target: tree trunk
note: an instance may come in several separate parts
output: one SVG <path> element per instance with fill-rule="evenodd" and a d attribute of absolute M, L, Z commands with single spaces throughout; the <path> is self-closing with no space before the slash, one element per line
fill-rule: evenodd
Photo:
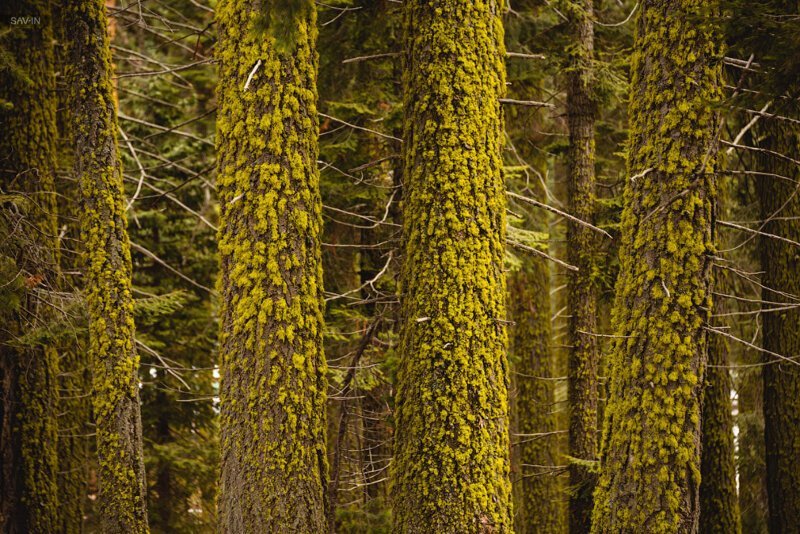
<path fill-rule="evenodd" d="M 800 515 L 800 469 L 797 462 L 800 457 L 800 366 L 767 354 L 763 368 L 763 383 L 767 481 L 767 490 L 769 506 L 769 532 L 774 533 L 797 532 Z M 764 235 L 761 239 L 762 297 L 764 301 L 797 304 L 797 297 L 800 293 L 800 277 L 797 266 L 800 261 L 800 249 L 794 244 Z M 768 175 L 758 181 L 762 220 L 767 221 L 759 231 L 796 242 L 800 240 L 800 226 L 796 220 L 800 215 L 800 200 L 795 183 Z M 763 349 L 794 359 L 800 354 L 800 308 L 792 307 L 778 312 L 763 313 Z M 760 147 L 797 159 L 800 152 L 800 134 L 796 126 L 773 119 L 766 119 L 759 129 L 763 136 L 759 141 Z M 797 164 L 771 154 L 760 158 L 760 170 L 789 178 L 795 181 L 800 180 Z"/>
<path fill-rule="evenodd" d="M 422 1 L 408 0 L 405 5 L 406 40 L 404 86 L 405 118 L 404 227 L 405 255 L 402 275 L 403 327 L 397 383 L 396 410 L 397 433 L 393 471 L 394 524 L 396 532 L 509 532 L 512 528 L 508 414 L 504 272 L 505 194 L 501 171 L 502 116 L 498 99 L 504 92 L 504 52 L 501 17 L 502 2 L 461 0 Z"/>
<path fill-rule="evenodd" d="M 221 446 L 220 529 L 226 532 L 294 532 L 311 533 L 326 532 L 325 491 L 327 476 L 326 439 L 326 365 L 322 349 L 323 317 L 321 257 L 321 204 L 317 166 L 316 11 L 312 1 L 291 8 L 272 5 L 266 33 L 261 2 L 254 0 L 229 0 L 218 5 L 219 112 L 217 120 L 218 184 L 221 215 L 219 236 L 221 308 Z"/>
<path fill-rule="evenodd" d="M 568 220 L 567 233 L 567 261 L 580 270 L 569 272 L 567 284 L 569 318 L 568 325 L 569 354 L 568 362 L 569 455 L 577 460 L 593 461 L 597 460 L 597 446 L 598 368 L 599 354 L 597 333 L 597 294 L 596 235 L 594 230 Z M 569 15 L 573 45 L 567 77 L 567 117 L 570 137 L 568 195 L 570 213 L 583 221 L 594 223 L 595 179 L 595 142 L 594 138 L 595 106 L 591 92 L 593 81 L 592 67 L 594 43 L 592 0 L 584 0 L 571 5 Z M 584 463 L 572 462 L 570 466 L 569 533 L 574 534 L 588 533 L 591 527 L 592 495 L 596 482 L 596 474 Z"/>
<path fill-rule="evenodd" d="M 3 303 L 0 330 L 0 454 L 3 469 L 0 478 L 0 530 L 4 533 L 47 533 L 57 531 L 59 519 L 57 483 L 58 465 L 57 445 L 58 354 L 54 346 L 19 339 L 37 328 L 42 328 L 52 316 L 50 303 L 59 283 L 57 213 L 55 191 L 55 165 L 57 154 L 56 98 L 52 19 L 49 2 L 26 0 L 13 6 L 5 4 L 0 10 L 0 16 L 6 21 L 15 16 L 35 17 L 37 21 L 12 26 L 2 38 L 2 49 L 12 54 L 13 69 L 6 63 L 0 73 L 0 100 L 4 105 L 0 115 L 0 194 L 5 195 L 0 227 L 3 249 L 0 255 L 0 293 Z"/>
<path fill-rule="evenodd" d="M 523 265 L 519 270 L 509 275 L 508 286 L 510 318 L 514 321 L 511 331 L 511 351 L 515 358 L 517 436 L 514 440 L 518 445 L 520 487 L 515 531 L 519 534 L 551 533 L 560 534 L 564 527 L 562 502 L 564 498 L 555 467 L 559 462 L 558 440 L 553 372 L 553 357 L 551 349 L 551 328 L 548 265 L 540 258 L 522 258 Z"/>
<path fill-rule="evenodd" d="M 738 499 L 742 525 L 742 531 L 748 534 L 767 534 L 768 501 L 766 487 L 763 397 L 763 367 L 755 366 L 739 370 L 737 383 L 738 415 L 735 421 L 739 429 L 737 458 Z M 749 366 L 762 360 L 761 354 L 757 353 L 749 358 L 738 360 Z"/>
<path fill-rule="evenodd" d="M 737 494 L 731 392 L 731 381 L 728 367 L 729 363 L 728 343 L 724 337 L 712 335 L 708 341 L 708 365 L 703 392 L 702 411 L 701 480 L 700 493 L 700 531 L 704 534 L 737 534 L 741 532 L 738 498 Z M 715 299 L 715 312 L 721 313 L 723 302 Z"/>
<path fill-rule="evenodd" d="M 592 531 L 598 533 L 638 532 L 667 533 L 695 533 L 698 527 L 700 470 L 700 403 L 706 353 L 706 333 L 711 305 L 709 283 L 714 247 L 712 240 L 716 118 L 712 107 L 719 98 L 720 69 L 716 60 L 718 36 L 711 19 L 717 12 L 716 3 L 693 0 L 648 0 L 641 4 L 633 62 L 628 168 L 615 311 L 616 336 L 611 357 L 611 384 L 605 418 L 601 473 L 595 496 Z"/>
<path fill-rule="evenodd" d="M 99 508 L 101 529 L 107 533 L 147 533 L 146 493 L 138 377 L 139 359 L 135 346 L 130 248 L 126 219 L 121 162 L 116 141 L 117 121 L 113 92 L 111 58 L 104 1 L 100 0 L 83 0 L 71 3 L 67 12 L 67 33 L 71 47 L 69 65 L 70 106 L 75 153 L 75 172 L 80 181 L 82 205 L 81 222 L 86 258 L 85 283 L 90 325 L 89 331 L 94 393 L 93 404 L 96 424 L 100 495 Z"/>

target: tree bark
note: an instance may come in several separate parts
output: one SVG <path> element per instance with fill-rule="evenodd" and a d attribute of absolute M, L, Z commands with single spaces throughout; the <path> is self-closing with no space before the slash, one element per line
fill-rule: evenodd
<path fill-rule="evenodd" d="M 394 528 L 396 532 L 508 532 L 512 530 L 505 316 L 505 285 L 503 269 L 505 221 L 505 194 L 501 171 L 502 118 L 499 101 L 504 91 L 504 50 L 501 18 L 503 3 L 492 0 L 445 0 L 434 2 L 410 0 L 405 5 L 406 32 L 404 85 L 405 119 L 404 225 L 405 255 L 401 278 L 403 327 L 397 383 L 396 410 L 397 433 L 393 471 Z"/>
<path fill-rule="evenodd" d="M 568 343 L 569 457 L 585 461 L 595 461 L 597 457 L 597 443 L 598 375 L 599 353 L 597 333 L 597 284 L 598 268 L 595 257 L 597 247 L 595 230 L 568 220 L 567 233 L 567 261 L 580 270 L 569 272 L 567 282 L 568 306 Z M 569 11 L 570 34 L 573 40 L 567 75 L 567 118 L 570 138 L 569 157 L 568 204 L 571 214 L 584 222 L 594 223 L 595 182 L 595 103 L 592 95 L 594 50 L 593 11 L 593 0 L 583 0 L 571 4 Z M 591 528 L 592 496 L 596 482 L 596 473 L 584 463 L 572 462 L 569 468 L 570 497 L 569 502 L 569 533 L 586 534 Z"/>
<path fill-rule="evenodd" d="M 14 5 L 0 6 L 0 16 L 5 21 L 22 16 L 35 20 L 10 27 L 1 44 L 3 49 L 14 55 L 0 72 L 0 100 L 4 105 L 0 113 L 0 192 L 5 196 L 0 225 L 3 247 L 0 257 L 0 282 L 3 304 L 0 314 L 0 449 L 2 468 L 0 479 L 0 530 L 4 533 L 48 533 L 58 530 L 59 510 L 57 485 L 58 465 L 57 401 L 58 397 L 58 352 L 47 340 L 25 340 L 24 336 L 43 326 L 53 317 L 50 303 L 59 283 L 57 214 L 55 190 L 55 165 L 57 154 L 56 97 L 51 7 L 48 1 L 25 0 Z"/>
<path fill-rule="evenodd" d="M 290 532 L 317 533 L 326 531 L 326 365 L 322 349 L 323 309 L 321 259 L 321 203 L 317 165 L 318 152 L 316 14 L 314 2 L 270 7 L 268 28 L 264 31 L 262 3 L 256 0 L 228 0 L 218 6 L 219 111 L 217 120 L 218 184 L 221 215 L 219 236 L 221 309 L 221 445 L 220 530 L 226 532 Z"/>
<path fill-rule="evenodd" d="M 703 392 L 702 417 L 701 472 L 700 501 L 700 531 L 704 534 L 739 534 L 741 530 L 736 475 L 731 394 L 731 380 L 728 367 L 729 363 L 729 353 L 727 340 L 723 337 L 713 334 L 708 341 L 708 366 Z M 715 311 L 719 314 L 724 307 L 720 299 L 715 301 Z"/>
<path fill-rule="evenodd" d="M 67 13 L 67 34 L 71 45 L 68 72 L 72 131 L 75 154 L 75 172 L 80 181 L 82 237 L 85 248 L 85 282 L 89 319 L 90 354 L 93 371 L 93 404 L 96 426 L 100 492 L 99 501 L 100 526 L 105 533 L 147 533 L 146 492 L 138 377 L 139 357 L 136 350 L 131 285 L 131 259 L 124 198 L 122 169 L 117 142 L 117 115 L 113 94 L 112 67 L 105 8 L 103 0 L 83 0 L 70 3 Z"/>
<path fill-rule="evenodd" d="M 511 352 L 515 359 L 515 372 L 517 419 L 517 436 L 514 440 L 518 445 L 520 488 L 515 532 L 519 534 L 562 533 L 565 525 L 562 503 L 564 497 L 555 466 L 559 463 L 557 423 L 553 374 L 553 356 L 551 348 L 551 326 L 548 264 L 540 258 L 522 258 L 523 264 L 519 271 L 511 273 L 508 278 L 509 314 L 514 323 L 511 329 Z"/>
<path fill-rule="evenodd" d="M 603 440 L 601 474 L 595 495 L 592 532 L 695 533 L 698 527 L 700 471 L 700 399 L 705 367 L 706 333 L 711 306 L 710 278 L 714 246 L 712 238 L 717 119 L 713 108 L 720 94 L 720 66 L 716 59 L 719 39 L 712 20 L 717 11 L 717 3 L 694 0 L 649 0 L 642 3 L 634 47 L 628 166 L 622 221 L 622 238 L 615 310 L 616 336 L 611 356 L 611 380 Z"/>
<path fill-rule="evenodd" d="M 766 456 L 766 478 L 769 509 L 768 525 L 771 533 L 797 532 L 800 515 L 800 468 L 797 463 L 800 456 L 800 366 L 767 354 L 763 368 L 763 391 Z M 760 240 L 763 291 L 762 296 L 763 301 L 796 303 L 800 290 L 800 278 L 798 274 L 799 250 L 797 246 L 772 237 L 762 236 Z M 800 214 L 800 200 L 796 184 L 773 176 L 769 176 L 757 181 L 762 220 L 767 221 L 759 231 L 794 241 L 800 241 L 800 225 L 796 222 Z M 795 308 L 762 314 L 763 328 L 763 349 L 795 359 L 800 353 L 800 309 Z M 766 119 L 758 130 L 762 135 L 758 146 L 796 159 L 800 153 L 800 132 L 795 125 L 772 119 Z M 759 158 L 759 167 L 765 172 L 781 175 L 797 181 L 800 177 L 797 164 L 772 155 L 765 155 Z"/>

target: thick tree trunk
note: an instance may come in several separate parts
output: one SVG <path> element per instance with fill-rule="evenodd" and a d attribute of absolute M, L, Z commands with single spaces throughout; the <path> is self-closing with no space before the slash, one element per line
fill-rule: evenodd
<path fill-rule="evenodd" d="M 569 441 L 569 455 L 577 460 L 593 461 L 597 459 L 597 443 L 598 367 L 599 353 L 597 333 L 597 296 L 596 233 L 588 227 L 569 221 L 567 231 L 567 262 L 579 268 L 577 272 L 569 271 L 567 284 L 569 321 L 568 326 L 569 353 L 568 364 Z M 591 93 L 593 81 L 592 68 L 594 41 L 592 0 L 572 3 L 569 14 L 573 46 L 567 78 L 567 117 L 570 137 L 568 194 L 570 214 L 584 221 L 594 223 L 595 179 L 595 142 L 594 138 L 595 106 Z M 570 467 L 569 533 L 574 534 L 588 533 L 591 527 L 592 495 L 596 482 L 596 474 L 583 463 L 573 462 Z"/>
<path fill-rule="evenodd" d="M 524 258 L 520 270 L 510 274 L 508 282 L 509 314 L 514 323 L 511 329 L 511 351 L 514 356 L 515 366 L 517 436 L 514 440 L 517 444 L 519 463 L 519 479 L 518 501 L 520 508 L 516 513 L 515 530 L 518 534 L 561 533 L 565 524 L 562 503 L 564 495 L 554 467 L 559 463 L 557 424 L 553 375 L 553 356 L 551 348 L 551 329 L 548 264 L 540 258 Z"/>
<path fill-rule="evenodd" d="M 616 336 L 611 357 L 611 382 L 603 440 L 601 474 L 595 496 L 592 531 L 598 533 L 641 532 L 664 533 L 695 533 L 698 527 L 700 470 L 700 399 L 705 367 L 706 333 L 711 305 L 710 281 L 712 242 L 716 118 L 712 107 L 719 96 L 720 69 L 716 61 L 718 37 L 711 21 L 716 12 L 716 3 L 696 0 L 647 0 L 641 6 L 633 62 L 628 169 L 622 225 L 621 261 L 615 308 Z"/>
<path fill-rule="evenodd" d="M 800 367 L 795 363 L 787 362 L 767 354 L 763 372 L 763 384 L 769 529 L 770 533 L 784 533 L 797 532 L 800 518 L 800 468 L 797 463 L 800 456 Z M 764 235 L 761 239 L 762 282 L 763 286 L 762 297 L 764 301 L 796 304 L 800 289 L 800 277 L 797 266 L 800 261 L 800 249 L 794 244 Z M 762 220 L 767 221 L 760 230 L 766 233 L 796 242 L 800 240 L 800 198 L 796 184 L 773 176 L 768 176 L 758 181 Z M 763 348 L 774 353 L 795 358 L 800 354 L 800 308 L 793 308 L 762 314 L 763 328 Z M 763 148 L 797 159 L 800 152 L 800 131 L 796 126 L 773 119 L 766 119 L 759 129 L 762 134 L 759 144 Z M 800 180 L 800 173 L 797 164 L 776 156 L 768 155 L 761 158 L 760 165 L 763 171 L 787 177 L 795 181 Z"/>
<path fill-rule="evenodd" d="M 501 171 L 502 118 L 498 99 L 504 92 L 504 50 L 501 18 L 502 1 L 445 0 L 434 2 L 410 0 L 405 3 L 406 31 L 404 89 L 405 117 L 404 266 L 402 276 L 403 326 L 396 406 L 397 428 L 393 474 L 395 532 L 509 532 L 512 528 L 509 455 L 504 266 L 505 194 Z"/>
<path fill-rule="evenodd" d="M 146 496 L 138 375 L 139 359 L 135 346 L 130 248 L 125 210 L 122 169 L 116 140 L 117 120 L 113 92 L 111 57 L 104 0 L 84 0 L 70 3 L 67 13 L 67 32 L 71 48 L 69 65 L 70 107 L 74 140 L 76 175 L 80 181 L 82 207 L 80 215 L 85 252 L 85 284 L 90 323 L 90 352 L 93 370 L 93 404 L 96 423 L 100 494 L 99 501 L 100 523 L 104 533 L 147 533 Z"/>
<path fill-rule="evenodd" d="M 0 457 L 2 464 L 0 480 L 0 530 L 4 533 L 47 533 L 58 531 L 59 513 L 57 485 L 58 462 L 57 445 L 58 353 L 52 345 L 20 345 L 20 338 L 52 317 L 51 293 L 58 288 L 58 252 L 57 211 L 55 199 L 55 165 L 57 153 L 56 104 L 52 17 L 48 1 L 25 0 L 16 4 L 0 6 L 0 17 L 5 21 L 16 16 L 35 17 L 38 21 L 12 26 L 2 38 L 2 49 L 13 54 L 13 67 L 0 69 L 0 100 L 4 105 L 0 113 L 0 193 L 10 196 L 3 200 L 4 215 L 0 219 L 0 235 L 4 247 L 0 255 L 0 282 L 3 304 L 0 319 Z"/>
<path fill-rule="evenodd" d="M 326 531 L 325 492 L 327 473 L 326 442 L 326 365 L 322 349 L 323 317 L 321 257 L 321 204 L 317 166 L 316 11 L 313 2 L 304 2 L 298 9 L 272 6 L 270 26 L 265 32 L 262 3 L 256 0 L 227 0 L 217 7 L 219 38 L 217 58 L 220 66 L 218 127 L 218 183 L 221 212 L 219 247 L 221 263 L 221 356 L 222 360 L 220 529 L 225 532 L 290 532 L 317 533 Z M 285 14 L 284 28 L 280 31 L 272 25 Z"/>

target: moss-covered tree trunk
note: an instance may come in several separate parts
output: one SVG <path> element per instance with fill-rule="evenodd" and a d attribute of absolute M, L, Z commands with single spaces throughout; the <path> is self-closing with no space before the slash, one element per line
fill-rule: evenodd
<path fill-rule="evenodd" d="M 736 478 L 731 391 L 731 381 L 729 371 L 729 354 L 727 341 L 724 337 L 712 335 L 708 341 L 708 362 L 703 393 L 702 408 L 701 478 L 700 495 L 700 532 L 704 534 L 739 534 L 741 530 Z M 721 300 L 715 300 L 715 310 L 718 314 L 722 308 Z"/>
<path fill-rule="evenodd" d="M 89 455 L 90 440 L 94 439 L 91 423 L 91 368 L 85 334 L 76 338 L 71 336 L 63 341 L 59 356 L 58 487 L 60 527 L 57 531 L 62 534 L 81 534 L 84 530 L 85 503 L 89 494 L 88 482 L 90 469 L 92 465 Z M 69 110 L 69 94 L 67 82 L 64 76 L 57 76 L 56 90 L 58 97 L 57 121 L 59 138 L 58 155 L 58 174 L 69 178 L 55 181 L 59 202 L 59 230 L 62 243 L 80 244 L 80 190 L 74 175 L 74 161 Z M 58 17 L 54 26 L 55 41 L 55 63 L 62 73 L 69 59 L 69 45 L 64 17 Z M 62 272 L 81 272 L 81 259 L 74 251 L 74 247 L 65 247 L 60 255 Z M 65 279 L 64 284 L 66 290 L 80 291 L 81 281 L 75 277 L 69 282 Z"/>
<path fill-rule="evenodd" d="M 520 269 L 510 274 L 508 280 L 509 314 L 514 323 L 511 329 L 510 349 L 513 355 L 516 392 L 516 445 L 519 465 L 517 498 L 515 502 L 519 507 L 515 513 L 515 533 L 522 534 L 548 533 L 557 534 L 563 533 L 564 521 L 562 488 L 554 468 L 559 462 L 557 424 L 553 375 L 553 356 L 551 348 L 551 333 L 549 271 L 547 263 L 540 258 L 523 258 Z"/>
<path fill-rule="evenodd" d="M 499 100 L 504 90 L 504 51 L 501 18 L 502 2 L 493 0 L 408 0 L 405 5 L 406 36 L 404 85 L 405 127 L 404 265 L 402 274 L 403 328 L 396 405 L 397 427 L 393 476 L 395 532 L 507 532 L 512 529 L 509 454 L 504 275 L 503 271 L 505 196 L 501 170 L 502 121 Z"/>
<path fill-rule="evenodd" d="M 58 531 L 59 511 L 57 485 L 58 354 L 53 346 L 21 341 L 21 337 L 40 327 L 52 316 L 52 292 L 58 288 L 58 237 L 55 189 L 55 167 L 57 151 L 56 102 L 52 17 L 49 1 L 26 0 L 13 5 L 7 4 L 0 7 L 0 14 L 5 24 L 13 17 L 36 17 L 38 22 L 21 23 L 10 28 L 0 39 L 0 45 L 9 57 L 4 58 L 0 78 L 0 193 L 4 216 L 0 218 L 0 236 L 3 246 L 0 256 L 0 394 L 0 458 L 3 467 L 0 476 L 0 530 L 5 533 L 47 533 Z"/>
<path fill-rule="evenodd" d="M 218 182 L 221 213 L 219 240 L 222 329 L 220 339 L 222 366 L 221 416 L 222 463 L 220 497 L 220 528 L 227 532 L 325 532 L 326 438 L 326 365 L 322 351 L 323 315 L 321 256 L 321 204 L 317 166 L 316 11 L 312 1 L 292 12 L 271 11 L 267 21 L 258 0 L 228 0 L 218 5 L 220 81 L 218 91 L 220 103 L 217 122 Z M 273 5 L 272 10 L 289 9 Z"/>
<path fill-rule="evenodd" d="M 72 133 L 75 153 L 75 172 L 81 184 L 81 223 L 85 257 L 85 290 L 90 322 L 89 335 L 93 374 L 93 406 L 96 425 L 100 496 L 99 501 L 100 523 L 103 533 L 147 533 L 146 501 L 138 375 L 139 357 L 135 347 L 130 249 L 125 210 L 122 169 L 117 142 L 117 115 L 113 95 L 112 68 L 104 0 L 82 0 L 70 3 L 67 12 L 67 35 L 71 46 L 68 63 Z"/>
<path fill-rule="evenodd" d="M 716 56 L 718 39 L 710 18 L 716 13 L 716 3 L 698 0 L 649 0 L 641 4 L 633 61 L 628 167 L 622 223 L 621 263 L 615 307 L 616 336 L 612 353 L 611 384 L 604 428 L 601 473 L 595 496 L 592 531 L 598 533 L 638 532 L 661 533 L 694 533 L 698 526 L 700 470 L 700 387 L 704 378 L 707 324 L 711 306 L 709 283 L 713 245 L 712 239 L 716 121 L 713 106 L 718 97 L 720 72 Z"/>
<path fill-rule="evenodd" d="M 597 331 L 597 267 L 595 263 L 596 235 L 592 229 L 568 220 L 567 235 L 567 261 L 580 269 L 568 273 L 568 345 L 569 456 L 578 460 L 595 461 L 597 454 L 597 421 L 598 387 L 597 379 L 599 354 Z M 594 138 L 595 106 L 592 96 L 592 67 L 594 43 L 592 0 L 583 0 L 569 3 L 569 14 L 571 34 L 570 62 L 567 74 L 567 118 L 570 138 L 569 157 L 568 201 L 570 213 L 583 221 L 594 222 L 595 181 L 595 142 Z M 591 525 L 592 498 L 597 476 L 585 463 L 572 462 L 570 466 L 569 531 L 573 534 L 588 533 Z"/>
<path fill-rule="evenodd" d="M 763 388 L 768 503 L 769 507 L 768 525 L 771 533 L 797 532 L 800 515 L 800 376 L 800 369 L 795 359 L 800 353 L 800 308 L 791 308 L 762 314 L 763 328 L 763 348 L 774 353 L 795 358 L 794 362 L 783 361 L 774 356 L 766 355 L 767 364 L 763 368 Z M 800 199 L 796 183 L 800 178 L 800 171 L 797 164 L 782 157 L 767 155 L 761 158 L 761 170 L 791 179 L 791 181 L 770 175 L 758 181 L 762 220 L 766 221 L 760 231 L 794 242 L 766 236 L 761 237 L 762 299 L 769 302 L 786 302 L 795 304 L 800 293 L 800 274 L 797 267 L 800 262 L 800 248 L 796 244 L 800 239 Z M 758 141 L 761 147 L 797 160 L 800 156 L 800 128 L 793 124 L 773 119 L 766 119 L 767 123 L 761 126 L 762 138 Z"/>

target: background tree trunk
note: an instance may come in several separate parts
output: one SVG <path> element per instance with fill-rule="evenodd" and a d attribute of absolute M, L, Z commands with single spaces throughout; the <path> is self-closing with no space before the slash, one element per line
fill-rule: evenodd
<path fill-rule="evenodd" d="M 708 364 L 703 392 L 702 415 L 701 475 L 700 498 L 700 532 L 707 534 L 737 534 L 741 532 L 741 528 L 737 490 L 731 395 L 731 380 L 729 370 L 729 355 L 727 339 L 712 335 L 708 341 Z M 724 309 L 722 299 L 715 299 L 714 313 L 720 314 Z"/>
<path fill-rule="evenodd" d="M 596 263 L 596 235 L 594 230 L 568 220 L 567 231 L 567 262 L 577 267 L 578 271 L 569 271 L 567 284 L 568 300 L 568 392 L 569 414 L 569 455 L 579 460 L 592 461 L 597 460 L 597 428 L 599 351 L 597 333 L 597 278 L 600 272 Z M 570 137 L 569 154 L 568 204 L 570 213 L 583 221 L 594 223 L 595 181 L 595 104 L 592 97 L 594 49 L 593 0 L 583 0 L 570 4 L 568 13 L 573 40 L 567 74 L 567 119 Z M 570 469 L 569 530 L 571 534 L 588 533 L 591 527 L 592 495 L 596 482 L 596 474 L 585 463 L 571 462 Z"/>
<path fill-rule="evenodd" d="M 519 507 L 515 531 L 519 534 L 553 533 L 558 534 L 563 531 L 564 519 L 562 502 L 564 497 L 555 466 L 559 464 L 557 423 L 553 375 L 554 362 L 551 347 L 551 329 L 548 264 L 542 258 L 522 258 L 523 266 L 517 271 L 510 273 L 508 282 L 509 304 L 509 315 L 513 322 L 510 347 L 515 363 L 517 435 L 513 440 L 517 443 L 519 462 Z"/>
<path fill-rule="evenodd" d="M 796 307 L 800 286 L 798 267 L 800 260 L 800 249 L 797 245 L 768 236 L 761 236 L 762 300 L 772 302 L 785 302 L 796 305 L 783 311 L 763 313 L 763 349 L 795 359 L 793 364 L 766 353 L 763 371 L 763 387 L 769 527 L 771 533 L 796 532 L 800 516 L 800 469 L 797 462 L 800 457 L 800 371 L 796 358 L 800 353 L 800 308 Z M 766 221 L 759 231 L 796 242 L 800 241 L 800 198 L 796 184 L 772 175 L 758 181 L 762 220 Z M 759 127 L 762 137 L 758 142 L 760 147 L 797 159 L 800 152 L 800 133 L 795 125 L 774 119 L 766 119 Z M 762 172 L 772 173 L 798 181 L 800 177 L 797 164 L 770 153 L 759 158 Z"/>

